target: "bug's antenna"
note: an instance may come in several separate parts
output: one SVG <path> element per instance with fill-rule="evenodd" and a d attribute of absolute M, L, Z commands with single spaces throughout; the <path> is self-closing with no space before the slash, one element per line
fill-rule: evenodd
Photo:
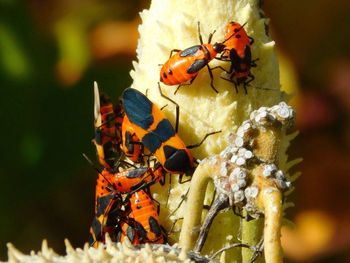
<path fill-rule="evenodd" d="M 242 28 L 243 30 L 243 28 L 247 23 L 246 21 L 240 28 L 229 37 L 222 42 L 222 44 L 223 44 L 238 33 Z"/>
<path fill-rule="evenodd" d="M 83 156 L 88 162 L 98 173 L 99 174 L 107 181 L 109 185 L 113 186 L 113 184 L 104 176 L 102 172 L 93 162 L 85 153 L 82 153 Z"/>

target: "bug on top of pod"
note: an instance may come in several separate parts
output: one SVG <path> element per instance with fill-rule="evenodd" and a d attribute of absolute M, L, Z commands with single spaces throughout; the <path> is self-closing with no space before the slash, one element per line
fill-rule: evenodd
<path fill-rule="evenodd" d="M 229 22 L 225 29 L 225 44 L 226 46 L 221 56 L 222 60 L 229 60 L 231 63 L 230 69 L 226 72 L 230 74 L 228 81 L 234 83 L 236 92 L 238 92 L 238 87 L 241 83 L 247 95 L 247 87 L 250 82 L 254 80 L 254 76 L 251 74 L 250 70 L 252 67 L 256 67 L 256 60 L 252 60 L 251 50 L 251 46 L 254 42 L 253 38 L 249 37 L 246 32 L 243 26 L 236 22 Z"/>
<path fill-rule="evenodd" d="M 171 51 L 169 59 L 164 63 L 160 71 L 160 81 L 167 85 L 179 85 L 174 93 L 176 93 L 181 86 L 191 84 L 197 76 L 199 72 L 202 68 L 207 67 L 211 80 L 210 84 L 213 90 L 218 93 L 217 89 L 214 87 L 213 80 L 213 75 L 208 63 L 215 58 L 217 54 L 221 53 L 225 49 L 225 44 L 221 43 L 217 43 L 213 44 L 210 43 L 213 35 L 213 33 L 209 35 L 208 43 L 204 45 L 200 30 L 200 24 L 198 21 L 198 30 L 200 45 L 196 45 L 183 50 L 175 49 Z M 185 83 L 189 81 L 189 84 L 185 84 Z M 173 55 L 174 51 L 176 53 Z"/>

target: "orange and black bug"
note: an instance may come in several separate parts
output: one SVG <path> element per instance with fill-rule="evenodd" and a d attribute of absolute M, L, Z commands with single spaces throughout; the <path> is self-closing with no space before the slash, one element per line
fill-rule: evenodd
<path fill-rule="evenodd" d="M 169 59 L 165 62 L 161 69 L 160 74 L 160 81 L 167 85 L 179 85 L 173 94 L 175 94 L 181 86 L 186 85 L 190 85 L 194 80 L 197 76 L 200 70 L 206 66 L 208 70 L 211 80 L 210 84 L 213 90 L 218 93 L 217 89 L 214 87 L 213 80 L 213 75 L 211 69 L 208 64 L 212 60 L 216 57 L 216 55 L 224 50 L 225 46 L 223 43 L 210 44 L 213 34 L 212 32 L 209 36 L 208 43 L 204 45 L 200 30 L 200 24 L 198 21 L 198 30 L 200 45 L 196 45 L 186 49 L 182 50 L 175 49 L 171 51 Z M 184 84 L 188 81 L 190 81 L 189 84 Z M 177 52 L 177 53 L 173 55 L 173 52 Z"/>
<path fill-rule="evenodd" d="M 230 69 L 228 71 L 224 70 L 231 76 L 227 80 L 234 83 L 236 92 L 238 92 L 238 86 L 243 83 L 244 90 L 247 95 L 247 85 L 254 80 L 254 76 L 251 74 L 250 70 L 252 67 L 256 67 L 256 63 L 257 59 L 252 60 L 251 52 L 251 48 L 250 48 L 254 41 L 253 38 L 249 37 L 246 32 L 243 24 L 242 26 L 236 22 L 231 22 L 226 26 L 225 33 L 225 44 L 226 46 L 223 53 L 221 57 L 222 60 L 229 60 L 231 63 Z"/>
<path fill-rule="evenodd" d="M 121 231 L 119 225 L 121 217 L 125 217 L 124 212 L 122 209 L 123 205 L 123 201 L 121 195 L 115 192 L 111 192 L 107 194 L 98 198 L 96 205 L 96 212 L 91 225 L 90 230 L 90 238 L 89 242 L 91 246 L 97 247 L 100 243 L 104 243 L 105 234 L 108 233 L 113 241 L 117 239 L 116 235 Z"/>
<path fill-rule="evenodd" d="M 182 174 L 188 172 L 194 165 L 192 155 L 174 129 L 168 119 L 166 119 L 162 111 L 143 94 L 137 90 L 130 88 L 124 90 L 122 97 L 124 110 L 127 116 L 133 126 L 135 133 L 142 143 L 157 159 L 167 172 L 172 173 L 178 173 Z"/>
<path fill-rule="evenodd" d="M 134 168 L 120 172 L 116 173 L 111 173 L 107 170 L 103 170 L 101 175 L 99 175 L 96 186 L 101 188 L 98 191 L 103 191 L 103 188 L 105 188 L 106 180 L 107 180 L 111 187 L 120 193 L 124 194 L 128 194 L 134 191 L 147 187 L 156 182 L 162 181 L 164 178 L 166 173 L 161 165 L 157 165 L 153 168 L 145 167 Z M 96 194 L 97 192 L 97 187 L 96 189 Z"/>
<path fill-rule="evenodd" d="M 143 94 L 137 90 L 131 88 L 125 89 L 122 96 L 123 106 L 126 114 L 129 120 L 132 125 L 137 136 L 145 147 L 156 157 L 158 161 L 168 173 L 183 174 L 189 172 L 194 168 L 194 159 L 189 149 L 200 146 L 208 136 L 219 132 L 221 131 L 209 133 L 204 137 L 200 143 L 194 145 L 186 146 L 177 133 L 179 120 L 179 107 L 177 103 L 163 94 L 159 85 L 158 85 L 161 96 L 172 102 L 176 105 L 176 119 L 175 130 L 162 111 Z"/>
<path fill-rule="evenodd" d="M 117 129 L 115 120 L 116 118 L 113 107 L 113 105 L 109 97 L 103 94 L 99 94 L 97 83 L 95 81 L 94 90 L 94 116 L 95 120 L 94 124 L 95 130 L 95 137 L 93 141 L 95 145 L 99 162 L 105 167 L 110 170 L 115 170 L 119 160 L 120 160 L 120 151 L 119 146 L 121 139 Z"/>
<path fill-rule="evenodd" d="M 131 195 L 128 203 L 127 210 L 129 213 L 127 222 L 121 222 L 120 227 L 121 231 L 119 232 L 117 237 L 117 241 L 123 242 L 127 237 L 133 245 L 143 244 L 144 243 L 163 244 L 166 242 L 166 238 L 165 231 L 159 223 L 159 219 L 158 217 L 159 213 L 150 195 L 145 190 L 141 190 L 136 192 Z"/>
<path fill-rule="evenodd" d="M 134 223 L 133 225 L 136 232 L 141 243 L 149 243 L 164 244 L 166 240 L 163 230 L 159 222 L 158 212 L 155 205 L 152 200 L 151 196 L 143 190 L 141 190 L 136 192 L 130 196 L 130 210 L 131 208 L 130 218 L 134 219 Z"/>

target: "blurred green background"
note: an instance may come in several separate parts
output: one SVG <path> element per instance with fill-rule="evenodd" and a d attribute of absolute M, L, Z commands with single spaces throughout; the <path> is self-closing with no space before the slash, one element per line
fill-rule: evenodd
<path fill-rule="evenodd" d="M 93 81 L 97 80 L 101 88 L 114 98 L 132 82 L 129 74 L 135 54 L 137 37 L 138 12 L 149 6 L 149 1 L 143 0 L 116 1 L 108 0 L 65 1 L 15 0 L 0 0 L 0 85 L 2 93 L 0 97 L 1 138 L 0 195 L 0 260 L 6 259 L 6 243 L 11 242 L 23 252 L 40 249 L 42 238 L 47 238 L 50 246 L 60 253 L 64 253 L 63 238 L 68 238 L 74 246 L 81 246 L 86 242 L 93 211 L 95 172 L 82 157 L 82 152 L 91 157 L 95 156 L 91 141 L 93 134 L 93 102 L 92 89 Z M 271 20 L 271 31 L 277 43 L 282 63 L 283 87 L 296 94 L 293 103 L 298 112 L 297 128 L 302 132 L 290 149 L 291 157 L 304 157 L 304 162 L 297 168 L 304 173 L 297 182 L 297 192 L 292 196 L 298 206 L 287 211 L 287 215 L 297 223 L 298 229 L 284 229 L 283 242 L 289 262 L 350 262 L 350 213 L 349 209 L 350 193 L 350 131 L 350 2 L 346 0 L 324 0 L 294 1 L 266 0 L 263 7 Z"/>

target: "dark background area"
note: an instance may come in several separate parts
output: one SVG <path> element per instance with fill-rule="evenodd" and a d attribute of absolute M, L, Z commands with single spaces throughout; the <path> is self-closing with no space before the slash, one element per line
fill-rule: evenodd
<path fill-rule="evenodd" d="M 129 74 L 135 54 L 137 37 L 138 12 L 149 6 L 149 1 L 133 0 L 127 1 L 95 0 L 79 1 L 0 0 L 0 85 L 2 93 L 0 100 L 1 137 L 0 194 L 0 260 L 6 259 L 6 243 L 11 242 L 23 252 L 39 249 L 44 237 L 58 253 L 65 253 L 63 238 L 68 238 L 74 246 L 81 246 L 86 242 L 93 211 L 95 172 L 82 157 L 82 152 L 94 158 L 94 149 L 90 142 L 93 135 L 93 81 L 97 80 L 100 87 L 114 98 L 132 82 Z M 334 1 L 328 0 L 290 1 L 266 0 L 264 6 L 266 13 L 271 19 L 271 30 L 281 54 L 291 67 L 282 69 L 296 81 L 288 84 L 297 96 L 292 101 L 298 112 L 297 127 L 301 132 L 290 149 L 290 154 L 293 158 L 302 156 L 305 160 L 296 168 L 303 173 L 296 183 L 297 190 L 292 197 L 297 206 L 288 210 L 286 215 L 299 225 L 293 230 L 286 228 L 283 233 L 283 242 L 289 262 L 350 262 L 350 190 L 350 118 L 350 2 L 345 0 Z"/>

